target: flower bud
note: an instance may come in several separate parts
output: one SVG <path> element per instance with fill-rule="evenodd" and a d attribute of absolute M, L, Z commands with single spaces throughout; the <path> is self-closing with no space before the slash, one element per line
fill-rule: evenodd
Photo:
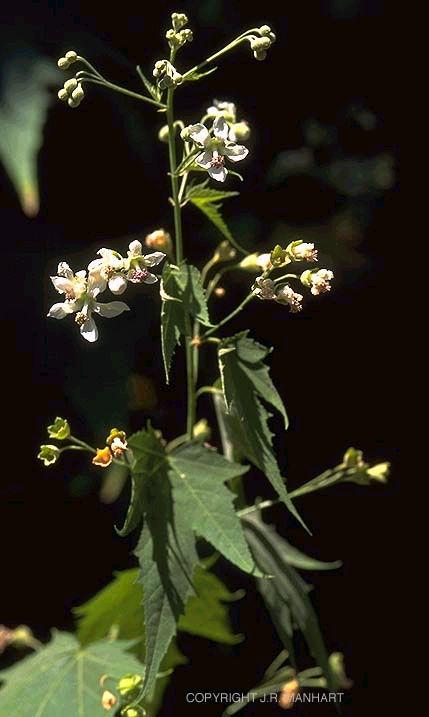
<path fill-rule="evenodd" d="M 257 272 L 261 270 L 265 271 L 271 266 L 270 254 L 266 253 L 262 254 L 257 253 L 253 253 L 245 257 L 239 264 L 238 267 L 247 271 L 257 271 Z"/>
<path fill-rule="evenodd" d="M 222 298 L 225 296 L 226 292 L 225 288 L 220 286 L 214 289 L 214 295 L 218 298 Z"/>
<path fill-rule="evenodd" d="M 145 237 L 145 245 L 150 248 L 156 250 L 164 252 L 166 254 L 171 254 L 173 249 L 171 237 L 169 233 L 164 230 L 165 229 L 160 228 L 152 232 Z"/>
<path fill-rule="evenodd" d="M 104 710 L 108 711 L 112 709 L 117 703 L 117 698 L 114 694 L 107 690 L 106 689 L 103 693 L 101 701 L 102 706 Z"/>
<path fill-rule="evenodd" d="M 376 482 L 386 483 L 390 473 L 390 462 L 384 462 L 375 465 L 367 469 L 367 473 L 370 479 Z"/>
<path fill-rule="evenodd" d="M 82 100 L 77 100 L 72 98 L 70 96 L 67 102 L 70 108 L 76 108 L 80 105 L 81 101 Z"/>
<path fill-rule="evenodd" d="M 84 96 L 84 91 L 81 84 L 80 83 L 74 91 L 73 89 L 72 96 L 71 94 L 72 99 L 76 101 L 81 102 Z"/>
<path fill-rule="evenodd" d="M 190 134 L 192 130 L 192 125 L 189 125 L 181 130 L 180 136 L 183 141 L 189 141 L 190 139 Z"/>
<path fill-rule="evenodd" d="M 66 102 L 69 96 L 69 95 L 67 91 L 63 88 L 58 91 L 57 95 L 60 100 Z"/>
<path fill-rule="evenodd" d="M 158 133 L 158 140 L 162 142 L 168 144 L 169 138 L 169 130 L 168 125 L 163 125 L 165 126 L 161 127 Z"/>
<path fill-rule="evenodd" d="M 307 270 L 303 272 L 300 278 L 302 283 L 310 288 L 312 294 L 317 295 L 329 292 L 331 288 L 330 281 L 333 279 L 334 275 L 332 271 L 325 269 L 321 269 L 317 271 L 313 270 Z"/>
<path fill-rule="evenodd" d="M 269 35 L 271 32 L 271 27 L 267 25 L 262 25 L 259 29 L 260 34 L 263 36 L 269 36 Z"/>
<path fill-rule="evenodd" d="M 40 446 L 40 450 L 37 456 L 38 459 L 42 460 L 45 466 L 49 466 L 55 464 L 58 460 L 60 456 L 60 449 L 54 445 L 45 444 Z"/>
<path fill-rule="evenodd" d="M 47 429 L 49 437 L 59 440 L 63 440 L 67 439 L 70 435 L 70 427 L 66 419 L 59 417 L 57 417 L 52 425 L 48 425 Z"/>
<path fill-rule="evenodd" d="M 363 451 L 350 447 L 344 455 L 343 461 L 343 465 L 347 468 L 360 468 L 365 466 L 365 463 L 363 459 Z"/>
<path fill-rule="evenodd" d="M 218 245 L 216 249 L 213 257 L 213 261 L 220 262 L 225 262 L 234 259 L 236 255 L 236 251 L 226 239 Z"/>
<path fill-rule="evenodd" d="M 344 660 L 344 655 L 339 652 L 335 652 L 330 655 L 328 659 L 330 668 L 334 676 L 336 682 L 339 687 L 343 689 L 348 689 L 353 686 L 353 682 L 347 677 L 345 669 Z"/>
<path fill-rule="evenodd" d="M 62 70 L 66 70 L 69 68 L 70 64 L 68 60 L 64 57 L 60 57 L 57 63 L 58 68 Z"/>
<path fill-rule="evenodd" d="M 129 702 L 138 694 L 143 684 L 143 680 L 141 676 L 137 674 L 128 674 L 119 680 L 117 687 L 118 691 L 122 697 L 127 697 Z"/>
<path fill-rule="evenodd" d="M 279 698 L 278 705 L 284 709 L 292 709 L 294 705 L 295 698 L 299 691 L 300 687 L 299 681 L 295 678 L 286 683 L 283 687 L 280 692 Z"/>
<path fill-rule="evenodd" d="M 252 290 L 255 296 L 262 300 L 272 300 L 276 298 L 275 285 L 271 279 L 261 276 L 256 279 L 255 283 L 252 287 Z"/>
<path fill-rule="evenodd" d="M 180 13 L 174 12 L 171 16 L 172 23 L 173 27 L 176 32 L 181 30 L 182 28 L 186 26 L 188 22 L 188 18 L 187 17 L 184 13 Z"/>
<path fill-rule="evenodd" d="M 112 462 L 113 457 L 110 448 L 107 446 L 102 449 L 97 448 L 96 454 L 92 460 L 93 464 L 104 468 L 108 467 Z"/>
<path fill-rule="evenodd" d="M 255 59 L 259 61 L 262 61 L 266 59 L 267 53 L 268 52 L 261 50 L 263 51 L 255 51 L 253 54 Z"/>
<path fill-rule="evenodd" d="M 259 52 L 268 50 L 271 45 L 271 41 L 269 37 L 262 37 L 260 38 L 256 38 L 252 40 L 250 44 L 251 48 L 254 52 Z"/>
<path fill-rule="evenodd" d="M 211 435 L 211 430 L 206 419 L 202 419 L 196 423 L 193 428 L 193 438 L 202 441 L 206 441 L 210 439 Z"/>
<path fill-rule="evenodd" d="M 287 250 L 283 249 L 280 245 L 276 245 L 271 253 L 271 262 L 274 267 L 278 267 L 283 266 L 290 261 L 287 255 Z"/>
<path fill-rule="evenodd" d="M 70 95 L 78 86 L 78 82 L 75 78 L 71 78 L 64 83 L 64 88 Z"/>
<path fill-rule="evenodd" d="M 232 124 L 230 130 L 229 139 L 236 142 L 241 142 L 246 141 L 249 139 L 251 132 L 249 125 L 246 121 L 242 121 Z"/>
<path fill-rule="evenodd" d="M 71 64 L 77 61 L 77 53 L 74 51 L 67 51 L 65 54 L 65 60 L 66 58 L 69 62 L 69 64 Z"/>
<path fill-rule="evenodd" d="M 146 717 L 147 714 L 143 707 L 139 706 L 135 707 L 125 707 L 121 712 L 121 717 Z"/>

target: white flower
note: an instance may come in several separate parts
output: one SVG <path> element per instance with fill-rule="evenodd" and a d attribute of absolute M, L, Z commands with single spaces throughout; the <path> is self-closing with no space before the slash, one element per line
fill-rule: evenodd
<path fill-rule="evenodd" d="M 302 310 L 302 305 L 303 295 L 295 292 L 293 290 L 289 285 L 286 285 L 281 288 L 276 297 L 276 301 L 283 304 L 287 304 L 290 308 L 291 313 L 296 313 Z"/>
<path fill-rule="evenodd" d="M 93 261 L 89 264 L 88 269 L 90 272 L 95 270 L 99 271 L 102 277 L 107 281 L 110 291 L 114 294 L 119 295 L 123 293 L 127 286 L 127 281 L 123 273 L 120 273 L 124 267 L 124 260 L 118 253 L 110 249 L 102 248 L 97 253 L 102 257 Z"/>
<path fill-rule="evenodd" d="M 210 176 L 217 181 L 224 182 L 228 173 L 228 171 L 224 165 L 226 156 L 232 162 L 242 161 L 247 155 L 249 151 L 244 146 L 228 141 L 229 127 L 223 116 L 218 116 L 213 123 L 213 138 L 210 134 L 208 129 L 201 123 L 193 125 L 188 128 L 188 134 L 197 146 L 201 147 L 204 151 L 197 156 L 195 162 L 202 168 L 207 170 Z"/>
<path fill-rule="evenodd" d="M 52 282 L 59 293 L 65 294 L 66 300 L 61 303 L 54 304 L 48 312 L 48 317 L 61 319 L 69 314 L 76 313 L 75 321 L 80 327 L 80 333 L 87 341 L 92 342 L 96 341 L 98 337 L 98 329 L 92 316 L 93 312 L 107 318 L 113 318 L 130 309 L 125 303 L 116 301 L 103 304 L 96 301 L 96 297 L 106 288 L 106 281 L 98 269 L 91 270 L 86 278 L 86 271 L 80 271 L 74 275 L 68 264 L 62 263 L 59 267 L 65 276 L 51 277 Z"/>
<path fill-rule="evenodd" d="M 300 241 L 294 241 L 287 247 L 286 251 L 290 254 L 292 259 L 296 261 L 308 261 L 313 262 L 317 261 L 317 256 L 318 252 L 313 243 L 308 243 Z"/>
<path fill-rule="evenodd" d="M 276 298 L 275 288 L 275 284 L 271 279 L 261 276 L 256 279 L 253 290 L 255 296 L 262 300 L 271 300 Z"/>
<path fill-rule="evenodd" d="M 207 108 L 206 113 L 209 117 L 215 118 L 220 116 L 224 118 L 228 121 L 233 123 L 236 122 L 236 107 L 234 103 L 226 101 L 220 101 L 214 98 L 213 105 Z"/>
<path fill-rule="evenodd" d="M 143 283 L 150 284 L 155 283 L 159 280 L 157 276 L 148 271 L 147 267 L 152 267 L 158 265 L 165 258 L 166 254 L 162 252 L 155 252 L 148 254 L 143 254 L 143 249 L 140 241 L 135 240 L 129 244 L 128 258 L 125 262 L 127 273 L 126 278 L 133 283 Z"/>
<path fill-rule="evenodd" d="M 331 286 L 329 282 L 333 279 L 334 275 L 332 271 L 325 269 L 321 269 L 316 272 L 312 272 L 309 278 L 309 285 L 311 288 L 311 292 L 313 295 L 317 295 L 331 291 Z"/>

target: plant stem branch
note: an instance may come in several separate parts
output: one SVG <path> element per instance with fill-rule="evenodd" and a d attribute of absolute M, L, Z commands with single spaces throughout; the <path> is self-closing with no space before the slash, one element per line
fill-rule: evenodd
<path fill-rule="evenodd" d="M 251 291 L 245 298 L 236 308 L 221 321 L 215 326 L 210 329 L 201 336 L 202 341 L 218 331 L 219 327 L 220 328 L 242 311 L 242 309 L 255 297 Z"/>

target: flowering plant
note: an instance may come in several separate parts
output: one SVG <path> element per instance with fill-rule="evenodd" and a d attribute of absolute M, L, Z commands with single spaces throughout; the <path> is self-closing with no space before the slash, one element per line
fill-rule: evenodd
<path fill-rule="evenodd" d="M 295 504 L 298 497 L 346 481 L 363 484 L 386 481 L 390 464 L 369 465 L 359 450 L 349 449 L 340 464 L 290 492 L 273 448 L 269 408 L 276 410 L 287 430 L 288 419 L 284 404 L 272 381 L 266 359 L 271 351 L 251 337 L 248 330 L 226 337 L 222 329 L 254 300 L 274 302 L 276 311 L 300 312 L 306 293 L 317 297 L 331 290 L 332 269 L 317 268 L 318 254 L 314 245 L 297 239 L 286 246 L 277 245 L 260 254 L 246 252 L 232 235 L 221 215 L 222 202 L 237 193 L 222 187 L 243 178 L 233 168 L 250 154 L 245 145 L 252 131 L 248 122 L 239 118 L 236 105 L 228 100 L 213 100 L 197 122 L 187 125 L 175 116 L 175 95 L 184 84 L 200 81 L 217 69 L 210 65 L 240 45 L 248 44 L 256 60 L 264 60 L 276 37 L 268 24 L 246 31 L 196 66 L 182 72 L 177 63 L 178 53 L 193 37 L 184 13 L 173 13 L 166 36 L 170 57 L 156 61 L 150 80 L 137 68 L 145 93 L 138 93 L 111 82 L 75 51 L 69 51 L 57 62 L 61 69 L 81 67 L 57 94 L 70 108 L 78 108 L 91 84 L 133 97 L 166 118 L 157 136 L 167 146 L 174 233 L 160 229 L 130 243 L 125 257 L 117 249 L 101 248 L 85 269 L 74 272 L 64 260 L 50 281 L 63 300 L 52 305 L 47 316 L 58 320 L 72 315 L 83 339 L 94 344 L 99 337 L 95 317 L 116 318 L 131 308 L 122 301 L 98 301 L 105 292 L 122 297 L 130 284 L 152 284 L 160 299 L 162 353 L 167 384 L 177 347 L 182 345 L 186 357 L 187 421 L 184 433 L 167 441 L 160 427 L 147 426 L 128 437 L 122 427 L 109 429 L 102 447 L 94 447 L 73 435 L 68 420 L 58 417 L 48 428 L 49 444 L 41 445 L 38 457 L 47 467 L 55 464 L 67 449 L 88 452 L 99 469 L 118 464 L 131 478 L 131 498 L 119 536 L 140 530 L 136 551 L 139 567 L 122 573 L 94 599 L 77 610 L 79 620 L 77 636 L 57 632 L 50 643 L 42 648 L 28 630 L 19 638 L 37 653 L 3 673 L 7 684 L 0 693 L 0 714 L 12 713 L 19 704 L 21 717 L 52 716 L 61 703 L 64 715 L 97 715 L 110 710 L 125 717 L 156 714 L 165 682 L 181 659 L 174 641 L 180 630 L 230 644 L 236 641 L 218 593 L 226 589 L 210 569 L 219 555 L 240 570 L 253 576 L 284 647 L 257 687 L 248 693 L 259 697 L 278 692 L 280 706 L 289 709 L 305 687 L 320 687 L 337 693 L 349 686 L 340 653 L 328 654 L 306 585 L 297 570 L 332 569 L 340 563 L 322 563 L 303 554 L 262 519 L 264 509 L 280 502 L 304 531 L 308 529 Z M 222 239 L 201 270 L 189 262 L 181 215 L 189 203 L 201 211 L 222 235 Z M 253 273 L 248 292 L 235 309 L 214 324 L 210 313 L 212 297 L 221 293 L 220 280 L 233 271 Z M 247 505 L 246 488 L 250 465 L 264 474 L 276 497 Z M 198 398 L 209 393 L 218 425 L 219 445 L 210 444 L 211 431 L 206 417 L 198 415 Z M 301 633 L 316 665 L 303 670 L 294 649 L 297 633 Z M 201 381 L 200 354 L 214 352 L 217 369 Z M 1 627 L 0 644 L 4 647 L 17 640 L 16 632 Z M 225 708 L 230 715 L 249 702 L 245 694 L 240 702 Z M 53 683 L 47 692 L 42 683 Z"/>

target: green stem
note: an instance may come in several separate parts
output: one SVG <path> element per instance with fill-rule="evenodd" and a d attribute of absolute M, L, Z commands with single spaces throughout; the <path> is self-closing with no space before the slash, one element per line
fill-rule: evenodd
<path fill-rule="evenodd" d="M 251 291 L 245 298 L 236 308 L 221 321 L 215 326 L 206 332 L 201 336 L 201 340 L 204 340 L 213 334 L 217 332 L 219 328 L 220 328 L 242 311 L 242 309 L 255 297 Z"/>
<path fill-rule="evenodd" d="M 277 283 L 286 279 L 297 279 L 299 278 L 298 275 L 288 273 L 290 274 L 285 274 L 275 279 L 274 278 L 274 283 Z"/>
<path fill-rule="evenodd" d="M 168 139 L 170 174 L 172 197 L 174 211 L 176 262 L 178 265 L 183 259 L 183 244 L 181 218 L 181 210 L 179 196 L 179 187 L 178 178 L 176 174 L 177 163 L 176 143 L 174 121 L 174 88 L 169 88 L 167 95 L 167 112 L 166 110 L 168 128 L 169 130 Z"/>
<path fill-rule="evenodd" d="M 70 434 L 69 439 L 70 441 L 85 450 L 95 454 L 97 450 L 85 442 L 71 435 Z"/>
<path fill-rule="evenodd" d="M 180 264 L 183 260 L 183 241 L 181 215 L 181 189 L 183 193 L 187 178 L 182 179 L 182 187 L 179 189 L 179 179 L 177 175 L 177 158 L 174 113 L 174 88 L 169 88 L 167 95 L 167 122 L 169 131 L 168 139 L 170 175 L 175 231 L 175 247 L 176 263 Z M 196 401 L 195 386 L 198 366 L 194 358 L 194 348 L 191 344 L 192 338 L 192 330 L 188 307 L 185 306 L 185 341 L 187 384 L 187 421 L 186 426 L 188 439 L 192 441 L 194 424 L 196 419 Z M 170 61 L 174 61 L 173 54 Z"/>
<path fill-rule="evenodd" d="M 259 33 L 258 28 L 254 28 L 243 33 L 232 41 L 227 45 L 219 51 L 215 53 L 199 64 L 195 66 L 186 72 L 183 76 L 183 81 L 186 81 L 189 76 L 196 72 L 198 72 L 209 64 L 234 48 L 247 39 L 247 36 L 253 33 Z"/>
<path fill-rule="evenodd" d="M 81 82 L 100 85 L 117 92 L 133 98 L 141 100 L 158 108 L 165 109 L 166 107 L 165 105 L 142 95 L 105 80 L 101 80 L 94 78 L 83 78 Z"/>

